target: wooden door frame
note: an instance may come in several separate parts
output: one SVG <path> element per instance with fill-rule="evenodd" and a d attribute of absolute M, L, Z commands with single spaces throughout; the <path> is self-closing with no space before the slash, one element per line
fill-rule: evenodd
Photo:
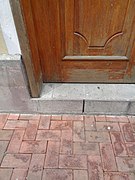
<path fill-rule="evenodd" d="M 28 78 L 28 83 L 30 91 L 30 95 L 35 98 L 40 96 L 43 80 L 42 79 L 42 74 L 40 62 L 40 57 L 38 51 L 38 47 L 35 36 L 33 20 L 31 12 L 30 11 L 29 18 L 32 21 L 29 21 L 29 25 L 33 30 L 32 35 L 28 34 L 29 29 L 28 28 L 27 19 L 24 18 L 21 4 L 21 0 L 10 0 L 10 3 L 13 16 L 17 32 L 21 50 L 22 55 L 22 59 L 26 70 L 27 80 Z M 34 61 L 36 57 L 36 62 L 38 66 L 38 72 L 37 72 L 35 67 L 34 66 Z M 32 52 L 32 48 L 34 48 L 34 49 Z"/>

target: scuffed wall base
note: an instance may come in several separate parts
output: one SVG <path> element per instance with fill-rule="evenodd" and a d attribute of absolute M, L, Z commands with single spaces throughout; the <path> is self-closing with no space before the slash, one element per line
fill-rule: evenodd
<path fill-rule="evenodd" d="M 92 100 L 77 99 L 71 100 L 73 99 L 51 99 L 37 98 L 35 99 L 30 97 L 28 89 L 27 81 L 25 76 L 23 64 L 22 64 L 20 55 L 11 56 L 7 55 L 0 55 L 0 112 L 29 113 L 35 113 L 58 114 L 101 114 L 124 115 L 134 115 L 135 113 L 135 100 L 119 101 L 112 100 L 107 101 L 103 100 L 94 100 L 94 96 Z"/>

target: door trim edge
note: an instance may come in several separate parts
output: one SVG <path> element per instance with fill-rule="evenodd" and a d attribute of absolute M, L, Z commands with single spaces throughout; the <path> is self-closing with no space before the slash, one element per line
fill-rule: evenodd
<path fill-rule="evenodd" d="M 15 24 L 17 33 L 18 35 L 19 42 L 21 50 L 23 61 L 26 71 L 27 78 L 28 80 L 28 84 L 30 92 L 31 97 L 35 98 L 40 96 L 42 86 L 43 82 L 42 77 L 42 72 L 40 72 L 40 75 L 38 79 L 37 80 L 36 76 L 34 72 L 34 69 L 32 59 L 32 52 L 30 46 L 29 40 L 26 28 L 26 25 L 24 21 L 22 13 L 21 4 L 20 0 L 9 0 L 11 7 L 12 12 Z M 37 46 L 36 48 L 38 48 Z"/>

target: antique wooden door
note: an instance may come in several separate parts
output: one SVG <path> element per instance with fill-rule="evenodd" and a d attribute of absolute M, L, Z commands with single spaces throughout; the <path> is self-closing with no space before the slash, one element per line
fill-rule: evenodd
<path fill-rule="evenodd" d="M 24 18 L 28 19 L 27 15 L 31 12 L 33 20 L 38 48 L 41 64 L 44 82 L 130 82 L 135 82 L 135 5 L 135 0 L 26 0 L 21 0 L 22 6 L 24 13 Z M 29 32 L 29 23 L 27 21 L 26 25 Z"/>

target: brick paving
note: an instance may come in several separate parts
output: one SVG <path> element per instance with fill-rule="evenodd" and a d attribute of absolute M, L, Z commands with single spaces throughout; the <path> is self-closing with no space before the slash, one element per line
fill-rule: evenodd
<path fill-rule="evenodd" d="M 135 180 L 135 116 L 106 116 L 102 115 L 97 116 L 67 115 L 43 115 L 35 114 L 37 115 L 28 114 L 0 114 L 0 180 Z"/>

